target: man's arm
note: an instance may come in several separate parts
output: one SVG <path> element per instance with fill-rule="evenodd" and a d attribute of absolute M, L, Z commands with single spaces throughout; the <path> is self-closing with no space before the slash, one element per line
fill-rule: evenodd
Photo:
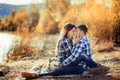
<path fill-rule="evenodd" d="M 64 66 L 68 65 L 76 60 L 77 56 L 78 58 L 81 53 L 84 47 L 84 43 L 80 43 L 80 42 L 76 44 L 75 49 L 70 56 L 63 61 L 62 64 Z"/>
<path fill-rule="evenodd" d="M 87 40 L 85 43 L 86 47 L 87 51 L 86 49 L 87 53 L 86 51 L 87 56 L 91 57 L 91 51 L 90 44 Z"/>

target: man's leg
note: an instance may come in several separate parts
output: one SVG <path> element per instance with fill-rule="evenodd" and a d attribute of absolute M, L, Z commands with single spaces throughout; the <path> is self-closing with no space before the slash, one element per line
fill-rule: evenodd
<path fill-rule="evenodd" d="M 80 58 L 90 67 L 97 67 L 97 63 L 95 61 L 94 62 L 92 58 L 87 56 L 88 55 L 82 54 L 81 53 Z"/>
<path fill-rule="evenodd" d="M 83 61 L 90 67 L 97 67 L 97 63 L 94 61 L 93 61 L 91 57 L 89 57 L 85 54 L 81 54 L 76 60 L 68 65 L 69 66 L 75 66 L 79 64 L 79 63 Z"/>

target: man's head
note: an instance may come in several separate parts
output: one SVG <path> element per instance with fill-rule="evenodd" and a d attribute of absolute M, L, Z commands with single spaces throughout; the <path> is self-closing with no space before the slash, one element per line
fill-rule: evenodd
<path fill-rule="evenodd" d="M 86 34 L 88 30 L 86 26 L 87 25 L 82 24 L 84 25 L 81 25 L 77 26 L 77 32 L 81 37 L 85 35 L 86 35 Z"/>

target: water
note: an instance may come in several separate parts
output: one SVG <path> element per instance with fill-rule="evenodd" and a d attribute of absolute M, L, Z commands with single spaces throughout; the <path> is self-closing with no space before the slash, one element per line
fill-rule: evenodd
<path fill-rule="evenodd" d="M 0 62 L 2 62 L 6 60 L 7 58 L 8 52 L 13 48 L 19 45 L 21 39 L 20 38 L 20 37 L 13 34 L 7 33 L 0 33 Z"/>

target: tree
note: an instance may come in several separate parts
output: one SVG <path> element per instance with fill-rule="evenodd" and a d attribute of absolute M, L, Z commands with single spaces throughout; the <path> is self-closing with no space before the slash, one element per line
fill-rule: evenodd
<path fill-rule="evenodd" d="M 113 9 L 114 13 L 114 25 L 113 23 L 114 27 L 114 33 L 113 31 L 115 41 L 116 43 L 120 42 L 120 0 L 114 0 L 114 5 Z"/>
<path fill-rule="evenodd" d="M 46 3 L 46 5 L 51 14 L 51 15 L 53 18 L 55 22 L 59 22 L 63 17 L 65 15 L 69 8 L 70 2 L 70 0 L 47 0 Z"/>
<path fill-rule="evenodd" d="M 38 7 L 36 5 L 32 5 L 31 7 L 31 11 L 30 11 L 28 16 L 29 24 L 30 24 L 29 27 L 29 31 L 31 32 L 35 30 L 35 28 L 37 25 L 39 21 L 40 16 Z"/>

